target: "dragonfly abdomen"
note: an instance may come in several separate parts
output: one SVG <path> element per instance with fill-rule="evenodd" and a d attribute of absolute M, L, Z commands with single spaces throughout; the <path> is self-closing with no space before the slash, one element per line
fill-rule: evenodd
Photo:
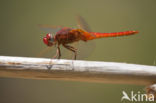
<path fill-rule="evenodd" d="M 97 38 L 110 37 L 122 36 L 131 35 L 138 33 L 138 31 L 126 31 L 122 32 L 117 32 L 109 33 L 105 33 L 93 32 L 89 32 L 95 35 L 95 40 Z"/>

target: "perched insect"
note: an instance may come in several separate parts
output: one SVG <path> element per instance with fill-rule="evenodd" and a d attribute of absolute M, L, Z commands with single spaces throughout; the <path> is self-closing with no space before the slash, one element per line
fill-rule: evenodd
<path fill-rule="evenodd" d="M 45 43 L 47 46 L 51 46 L 55 45 L 57 48 L 57 50 L 55 56 L 52 58 L 55 58 L 57 57 L 59 60 L 61 56 L 60 44 L 61 45 L 71 51 L 74 52 L 74 57 L 72 58 L 76 60 L 77 53 L 77 49 L 69 45 L 70 43 L 77 42 L 81 40 L 85 42 L 87 42 L 87 41 L 99 38 L 112 37 L 121 36 L 130 35 L 138 33 L 138 31 L 129 31 L 119 32 L 107 33 L 91 32 L 90 31 L 88 27 L 86 26 L 88 25 L 81 16 L 80 18 L 79 16 L 80 26 L 81 28 L 76 29 L 65 27 L 60 27 L 59 31 L 57 31 L 55 35 L 53 35 L 49 33 L 43 38 L 44 45 Z"/>

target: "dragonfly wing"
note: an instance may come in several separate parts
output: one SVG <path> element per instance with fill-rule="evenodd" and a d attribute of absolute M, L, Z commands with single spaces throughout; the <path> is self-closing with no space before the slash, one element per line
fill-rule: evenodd
<path fill-rule="evenodd" d="M 81 41 L 77 43 L 78 52 L 79 56 L 78 54 L 78 59 L 82 59 L 85 60 L 82 58 L 87 58 L 91 56 L 96 47 L 95 42 L 96 41 L 85 42 L 81 42 Z M 95 35 L 91 33 L 89 32 L 92 32 L 92 31 L 85 19 L 81 16 L 79 15 L 76 16 L 76 17 L 78 25 L 79 28 L 85 30 L 85 31 L 90 33 L 87 34 L 89 34 L 93 37 L 95 37 Z"/>
<path fill-rule="evenodd" d="M 48 33 L 52 33 L 56 34 L 56 32 L 57 32 L 64 27 L 60 26 L 54 26 L 46 24 L 38 24 L 39 28 L 43 31 L 44 31 Z"/>
<path fill-rule="evenodd" d="M 87 22 L 86 21 L 82 16 L 78 15 L 77 18 L 78 27 L 88 32 L 92 32 L 92 31 L 89 26 Z M 95 37 L 95 35 L 91 33 L 89 34 L 94 37 Z"/>
<path fill-rule="evenodd" d="M 78 27 L 88 32 L 91 32 L 91 30 L 88 24 L 84 18 L 81 16 L 79 15 L 76 17 L 77 21 Z"/>

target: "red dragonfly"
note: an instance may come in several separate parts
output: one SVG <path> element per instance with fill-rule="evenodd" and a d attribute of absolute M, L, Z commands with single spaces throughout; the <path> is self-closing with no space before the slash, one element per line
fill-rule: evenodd
<path fill-rule="evenodd" d="M 43 40 L 44 44 L 45 44 L 50 47 L 55 45 L 57 48 L 57 50 L 55 56 L 53 58 L 55 59 L 56 58 L 60 59 L 61 55 L 60 45 L 61 45 L 67 49 L 73 52 L 74 54 L 73 60 L 74 58 L 76 61 L 77 53 L 77 49 L 69 45 L 69 44 L 80 41 L 80 40 L 86 42 L 90 40 L 101 38 L 110 37 L 124 36 L 127 35 L 125 36 L 132 35 L 138 33 L 138 31 L 128 31 L 120 32 L 106 33 L 94 32 L 90 32 L 89 27 L 87 27 L 88 25 L 80 15 L 78 18 L 78 19 L 81 29 L 79 28 L 75 29 L 66 27 L 60 27 L 60 31 L 59 29 L 54 36 L 51 34 L 50 33 L 46 34 L 46 37 L 43 37 Z"/>

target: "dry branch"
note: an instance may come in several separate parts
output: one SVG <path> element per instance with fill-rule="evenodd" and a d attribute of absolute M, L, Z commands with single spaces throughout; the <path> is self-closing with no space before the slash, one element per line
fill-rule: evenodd
<path fill-rule="evenodd" d="M 23 78 L 44 79 L 66 80 L 80 81 L 99 82 L 112 83 L 133 84 L 147 85 L 156 83 L 156 66 L 151 66 L 132 64 L 123 63 L 107 62 L 88 61 L 72 60 L 64 60 L 62 59 L 58 60 L 54 60 L 42 58 L 34 58 L 22 57 L 18 57 L 0 56 L 0 77 L 8 77 Z M 51 69 L 47 69 L 50 68 L 50 64 L 48 63 L 51 61 Z"/>

